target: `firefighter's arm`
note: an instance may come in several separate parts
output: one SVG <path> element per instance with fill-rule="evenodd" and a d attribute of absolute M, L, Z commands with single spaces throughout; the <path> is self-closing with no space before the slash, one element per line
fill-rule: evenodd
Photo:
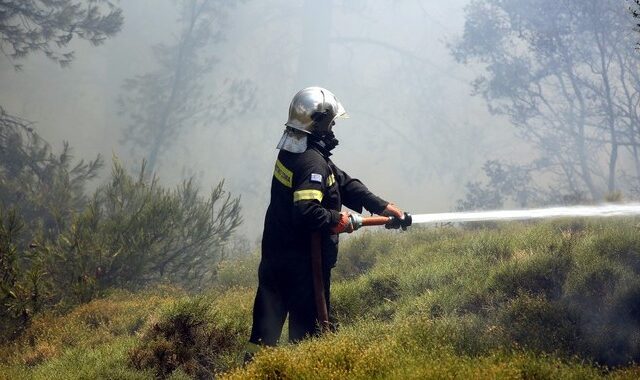
<path fill-rule="evenodd" d="M 294 184 L 293 201 L 293 219 L 294 223 L 308 230 L 315 230 L 328 229 L 337 224 L 341 218 L 340 212 L 324 208 L 321 204 L 325 192 L 324 171 L 311 167 L 294 176 L 298 178 Z"/>
<path fill-rule="evenodd" d="M 363 207 L 369 211 L 376 214 L 382 214 L 390 203 L 375 195 L 359 180 L 351 177 L 345 172 L 336 167 L 336 182 L 340 187 L 340 191 L 343 203 L 345 206 L 357 212 L 362 213 Z"/>

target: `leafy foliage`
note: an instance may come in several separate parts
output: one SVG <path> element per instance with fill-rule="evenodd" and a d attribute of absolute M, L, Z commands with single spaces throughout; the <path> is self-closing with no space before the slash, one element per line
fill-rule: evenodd
<path fill-rule="evenodd" d="M 461 355 L 483 355 L 495 349 L 523 349 L 534 352 L 561 353 L 567 357 L 576 356 L 608 365 L 621 365 L 637 360 L 638 351 L 634 345 L 635 332 L 638 328 L 634 303 L 638 288 L 640 242 L 637 238 L 636 219 L 617 222 L 565 221 L 530 225 L 511 223 L 497 229 L 465 231 L 449 229 L 434 231 L 415 231 L 408 235 L 399 235 L 389 243 L 388 236 L 367 236 L 371 240 L 384 239 L 395 249 L 377 258 L 375 266 L 368 273 L 352 280 L 338 283 L 333 286 L 335 316 L 344 327 L 361 320 L 390 321 L 393 328 L 405 323 L 416 328 L 409 336 L 421 335 L 419 329 L 426 329 L 424 339 L 439 349 L 441 344 L 450 345 Z M 367 246 L 357 242 L 344 248 L 341 256 L 362 255 L 359 249 Z"/>
<path fill-rule="evenodd" d="M 13 360 L 25 365 L 33 366 L 60 356 L 68 349 L 88 349 L 115 339 L 132 336 L 144 328 L 147 318 L 157 309 L 174 301 L 174 297 L 180 297 L 185 296 L 184 292 L 174 287 L 157 287 L 152 290 L 144 290 L 134 295 L 124 291 L 111 291 L 107 298 L 95 300 L 77 307 L 62 316 L 52 312 L 42 313 L 34 317 L 29 326 L 25 329 L 24 333 L 0 349 L 0 362 L 9 362 Z"/>
<path fill-rule="evenodd" d="M 464 33 L 460 41 L 452 46 L 452 54 L 461 63 L 475 62 L 485 66 L 485 73 L 477 77 L 473 84 L 475 93 L 484 98 L 491 112 L 508 117 L 523 139 L 535 147 L 541 159 L 530 165 L 533 182 L 549 184 L 555 194 L 584 194 L 592 200 L 601 200 L 605 193 L 623 189 L 627 192 L 634 192 L 640 178 L 637 108 L 640 89 L 637 76 L 640 60 L 629 32 L 631 24 L 627 13 L 617 0 L 561 1 L 550 0 L 522 1 L 476 0 L 468 6 Z"/>
<path fill-rule="evenodd" d="M 80 211 L 87 203 L 86 187 L 89 181 L 95 179 L 104 162 L 100 155 L 88 162 L 81 160 L 74 162 L 72 153 L 68 143 L 64 143 L 62 151 L 58 153 L 53 152 L 50 145 L 36 134 L 28 121 L 8 115 L 0 106 L 0 190 L 0 199 L 6 208 L 11 206 L 28 225 L 31 230 L 41 229 L 45 238 L 50 239 L 56 236 L 68 226 L 73 213 Z"/>
<path fill-rule="evenodd" d="M 138 288 L 152 281 L 165 280 L 188 287 L 204 287 L 215 277 L 217 264 L 222 258 L 222 247 L 241 223 L 239 198 L 233 198 L 223 188 L 223 182 L 219 183 L 206 198 L 202 197 L 192 180 L 187 180 L 172 191 L 160 186 L 156 177 L 146 180 L 144 164 L 136 180 L 115 160 L 110 182 L 99 188 L 85 210 L 59 239 L 55 247 L 68 258 L 69 264 L 75 263 L 74 276 L 69 276 L 70 266 L 57 275 L 61 279 L 88 276 L 98 289 L 104 289 L 114 286 L 130 288 Z"/>
<path fill-rule="evenodd" d="M 60 154 L 53 153 L 49 144 L 40 138 L 31 128 L 27 121 L 7 115 L 0 107 L 0 225 L 0 302 L 3 307 L 0 311 L 0 324 L 3 328 L 2 338 L 18 333 L 44 305 L 53 302 L 49 263 L 54 259 L 48 246 L 69 228 L 76 213 L 81 211 L 87 202 L 86 184 L 95 177 L 102 164 L 100 156 L 87 163 L 83 161 L 74 162 L 69 146 L 65 143 Z"/>
<path fill-rule="evenodd" d="M 0 135 L 0 228 L 0 324 L 2 331 L 0 338 L 7 339 L 20 333 L 38 312 L 46 307 L 86 302 L 112 287 L 138 289 L 150 283 L 170 282 L 192 289 L 205 287 L 215 278 L 219 261 L 223 258 L 224 246 L 242 221 L 239 198 L 234 198 L 223 189 L 223 180 L 204 198 L 191 179 L 172 189 L 163 188 L 155 176 L 148 178 L 143 165 L 137 178 L 131 177 L 115 159 L 110 181 L 100 187 L 89 197 L 85 188 L 88 182 L 95 177 L 102 162 L 99 157 L 88 163 L 73 161 L 66 143 L 61 154 L 54 154 L 49 146 L 23 121 L 2 113 Z"/>
<path fill-rule="evenodd" d="M 515 165 L 505 164 L 496 160 L 491 160 L 484 163 L 483 170 L 489 181 L 485 185 L 481 182 L 468 182 L 466 186 L 465 198 L 457 201 L 457 210 L 499 209 L 508 201 L 515 203 L 520 207 L 525 207 L 536 201 L 535 198 L 539 197 L 539 191 L 532 187 L 531 169 Z"/>
<path fill-rule="evenodd" d="M 69 65 L 75 56 L 72 50 L 62 50 L 76 37 L 88 40 L 94 45 L 98 45 L 117 33 L 121 28 L 123 21 L 122 11 L 111 0 L 59 0 L 55 1 L 37 0 L 5 0 L 0 3 L 0 50 L 4 55 L 12 60 L 20 60 L 32 53 L 41 52 L 51 59 L 63 66 Z M 18 70 L 21 65 L 14 65 Z"/>

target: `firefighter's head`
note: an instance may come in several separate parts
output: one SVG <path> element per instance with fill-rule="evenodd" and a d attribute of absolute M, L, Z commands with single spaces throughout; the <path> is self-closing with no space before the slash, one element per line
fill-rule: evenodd
<path fill-rule="evenodd" d="M 333 93 L 326 89 L 319 87 L 308 87 L 298 92 L 292 99 L 289 109 L 289 114 L 288 121 L 284 124 L 290 128 L 319 137 L 321 137 L 330 132 L 335 122 L 335 118 L 349 118 L 344 108 Z"/>
<path fill-rule="evenodd" d="M 338 143 L 332 131 L 336 118 L 349 118 L 344 108 L 333 93 L 326 89 L 319 87 L 308 87 L 298 92 L 293 98 L 290 105 L 288 121 L 285 123 L 286 129 L 277 147 L 295 153 L 300 153 L 305 151 L 307 147 L 307 142 L 309 138 L 313 141 L 320 142 L 322 146 L 328 150 L 333 149 Z"/>

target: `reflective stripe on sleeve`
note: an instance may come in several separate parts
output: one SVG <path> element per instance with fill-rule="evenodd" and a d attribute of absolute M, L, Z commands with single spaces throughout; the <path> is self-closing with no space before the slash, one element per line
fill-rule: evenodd
<path fill-rule="evenodd" d="M 293 201 L 295 202 L 305 200 L 317 200 L 321 202 L 323 198 L 323 194 L 321 191 L 317 190 L 299 190 L 294 192 L 293 197 Z"/>
<path fill-rule="evenodd" d="M 285 186 L 291 188 L 292 186 L 293 172 L 285 167 L 278 159 L 276 161 L 274 172 L 274 177 L 281 183 Z"/>
<path fill-rule="evenodd" d="M 327 179 L 327 186 L 332 186 L 335 182 L 335 178 L 334 174 L 331 174 Z"/>

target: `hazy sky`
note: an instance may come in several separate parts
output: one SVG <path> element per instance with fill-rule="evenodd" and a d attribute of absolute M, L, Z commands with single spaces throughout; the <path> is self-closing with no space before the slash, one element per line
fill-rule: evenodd
<path fill-rule="evenodd" d="M 163 183 L 175 184 L 188 172 L 196 175 L 205 190 L 224 178 L 230 192 L 242 195 L 246 233 L 255 238 L 260 232 L 268 197 L 273 165 L 291 97 L 301 88 L 311 85 L 324 86 L 337 94 L 352 118 L 338 122 L 335 131 L 340 141 L 333 161 L 352 176 L 360 178 L 372 191 L 412 212 L 420 213 L 450 210 L 464 191 L 464 183 L 477 177 L 485 160 L 493 158 L 511 159 L 520 148 L 505 120 L 490 116 L 482 100 L 471 96 L 469 83 L 480 69 L 455 64 L 446 45 L 462 33 L 466 0 L 434 1 L 403 0 L 393 1 L 336 0 L 323 2 L 306 1 L 246 0 L 229 11 L 223 27 L 224 39 L 208 49 L 218 60 L 211 73 L 201 80 L 218 95 L 231 80 L 247 80 L 255 90 L 254 106 L 221 123 L 207 122 L 193 126 L 162 155 L 158 171 Z M 115 153 L 132 168 L 137 166 L 141 157 L 120 144 L 126 123 L 115 104 L 124 80 L 155 68 L 151 45 L 173 42 L 177 33 L 178 8 L 172 0 L 134 0 L 120 2 L 126 19 L 122 32 L 98 48 L 81 41 L 72 44 L 77 56 L 70 68 L 62 69 L 42 56 L 30 56 L 21 72 L 15 72 L 7 61 L 0 61 L 0 102 L 7 111 L 35 122 L 35 129 L 57 148 L 68 139 L 78 158 L 90 158 L 101 152 L 108 160 Z"/>

